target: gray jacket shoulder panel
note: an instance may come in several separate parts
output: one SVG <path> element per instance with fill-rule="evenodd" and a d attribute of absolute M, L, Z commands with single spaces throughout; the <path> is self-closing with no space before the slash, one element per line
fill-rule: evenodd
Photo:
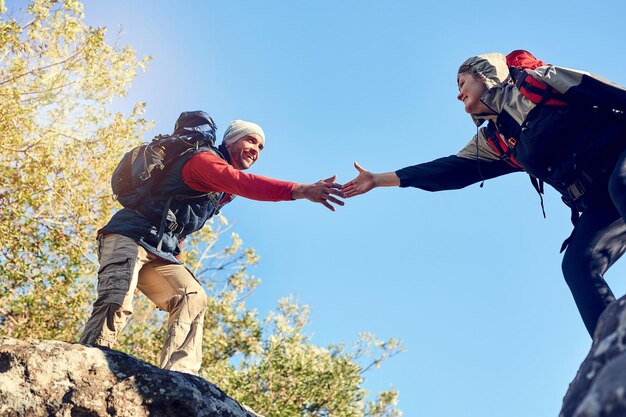
<path fill-rule="evenodd" d="M 500 157 L 489 144 L 485 135 L 486 127 L 481 127 L 475 136 L 458 152 L 456 156 L 466 159 L 488 161 L 499 161 Z"/>

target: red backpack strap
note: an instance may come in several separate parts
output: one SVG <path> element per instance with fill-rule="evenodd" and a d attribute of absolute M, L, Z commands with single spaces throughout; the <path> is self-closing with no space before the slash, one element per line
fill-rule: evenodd
<path fill-rule="evenodd" d="M 526 70 L 533 70 L 542 66 L 548 65 L 537 58 L 532 54 L 525 50 L 514 50 L 506 56 L 506 62 L 512 77 L 516 85 L 522 94 L 531 101 L 536 104 L 542 104 L 556 106 L 564 106 L 568 104 L 562 99 L 562 95 L 545 83 L 536 79 L 529 74 Z"/>
<path fill-rule="evenodd" d="M 490 123 L 484 133 L 487 142 L 498 155 L 501 160 L 518 169 L 524 169 L 515 159 L 512 154 L 516 144 L 516 140 L 513 138 L 506 139 L 498 132 L 494 126 Z"/>
<path fill-rule="evenodd" d="M 563 100 L 563 96 L 556 90 L 545 83 L 536 79 L 531 75 L 527 73 L 523 73 L 521 77 L 517 80 L 516 85 L 521 93 L 532 102 L 538 105 L 562 106 L 566 106 L 567 102 Z"/>

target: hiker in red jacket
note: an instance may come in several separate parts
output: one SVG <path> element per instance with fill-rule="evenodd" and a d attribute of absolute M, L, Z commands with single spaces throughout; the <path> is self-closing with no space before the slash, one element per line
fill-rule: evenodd
<path fill-rule="evenodd" d="M 135 288 L 139 289 L 160 309 L 169 313 L 168 328 L 160 360 L 162 368 L 195 374 L 200 370 L 203 322 L 207 301 L 206 294 L 191 272 L 178 260 L 180 244 L 185 237 L 202 228 L 206 221 L 215 214 L 236 195 L 262 201 L 287 201 L 304 198 L 335 211 L 333 204 L 342 206 L 340 186 L 333 177 L 311 184 L 287 182 L 243 172 L 257 161 L 265 145 L 265 134 L 258 124 L 239 120 L 230 123 L 218 148 L 213 141 L 215 130 L 213 120 L 204 112 L 183 112 L 175 125 L 174 135 L 196 137 L 203 145 L 179 157 L 165 172 L 149 196 L 137 205 L 120 209 L 98 233 L 98 253 L 100 265 L 98 273 L 98 296 L 79 343 L 112 347 L 122 329 L 133 312 L 132 301 Z"/>
<path fill-rule="evenodd" d="M 385 186 L 415 187 L 430 191 L 457 189 L 492 178 L 515 172 L 526 172 L 541 197 L 544 182 L 555 188 L 572 211 L 573 232 L 564 243 L 563 273 L 588 331 L 592 336 L 601 313 L 615 298 L 604 278 L 605 271 L 626 252 L 626 138 L 626 89 L 592 74 L 545 64 L 526 51 L 514 51 L 506 57 L 498 53 L 471 57 L 460 66 L 457 78 L 459 92 L 458 97 L 478 128 L 477 133 L 458 154 L 386 173 L 372 173 L 354 163 L 359 175 L 343 186 L 345 197 L 352 197 Z"/>

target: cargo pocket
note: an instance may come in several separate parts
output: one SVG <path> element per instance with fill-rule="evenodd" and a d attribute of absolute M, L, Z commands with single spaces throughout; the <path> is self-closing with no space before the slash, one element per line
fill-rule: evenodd
<path fill-rule="evenodd" d="M 97 288 L 99 297 L 105 299 L 107 303 L 112 303 L 122 305 L 126 296 L 129 291 L 133 273 L 132 269 L 134 261 L 128 258 L 122 259 L 111 259 L 108 263 L 101 265 L 98 277 L 98 284 Z"/>

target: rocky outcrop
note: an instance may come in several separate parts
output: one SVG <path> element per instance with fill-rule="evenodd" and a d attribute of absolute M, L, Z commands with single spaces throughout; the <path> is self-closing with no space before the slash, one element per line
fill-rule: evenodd
<path fill-rule="evenodd" d="M 56 341 L 23 340 L 0 338 L 0 417 L 36 417 L 40 416 L 77 417 L 257 417 L 258 415 L 229 397 L 215 385 L 201 378 L 187 374 L 163 370 L 118 351 Z M 610 305 L 601 316 L 590 351 L 580 367 L 565 396 L 559 417 L 626 417 L 626 296 Z"/>
<path fill-rule="evenodd" d="M 600 318 L 591 349 L 565 395 L 560 417 L 626 417 L 626 296 L 622 298 L 610 304 Z"/>
<path fill-rule="evenodd" d="M 38 416 L 79 417 L 102 417 L 106 416 L 127 417 L 168 417 L 172 416 L 199 417 L 255 417 L 255 415 L 227 395 L 213 384 L 193 375 L 163 370 L 118 351 L 56 341 L 21 340 L 0 338 L 0 417 L 34 417 Z"/>

